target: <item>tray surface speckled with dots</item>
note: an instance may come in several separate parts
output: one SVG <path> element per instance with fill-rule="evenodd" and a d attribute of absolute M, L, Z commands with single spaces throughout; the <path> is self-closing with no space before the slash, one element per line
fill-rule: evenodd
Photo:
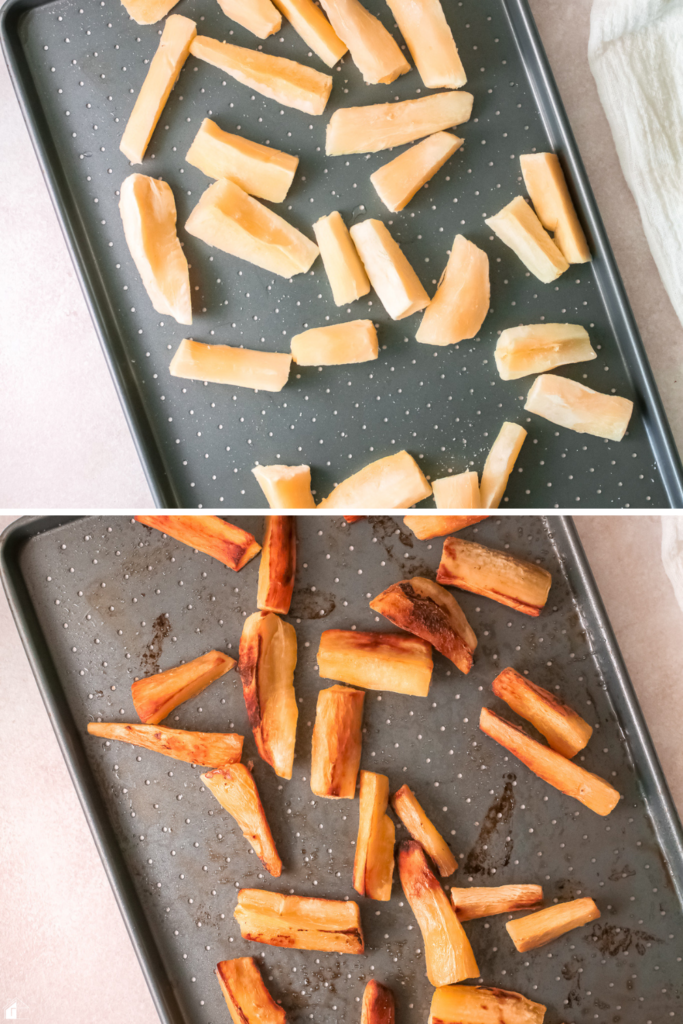
<path fill-rule="evenodd" d="M 167 724 L 206 731 L 235 730 L 245 735 L 245 760 L 254 759 L 254 772 L 285 869 L 279 881 L 268 876 L 233 822 L 201 784 L 200 769 L 138 748 L 87 736 L 86 725 L 94 719 L 136 721 L 130 693 L 132 679 L 195 657 L 214 646 L 236 655 L 244 617 L 255 609 L 258 558 L 236 575 L 219 563 L 122 516 L 63 521 L 44 519 L 19 521 L 6 532 L 2 552 L 3 579 L 41 691 L 164 1024 L 221 1024 L 229 1019 L 213 970 L 220 959 L 257 954 L 271 989 L 287 1010 L 290 1024 L 358 1024 L 363 986 L 373 976 L 390 985 L 397 996 L 398 1024 L 426 1023 L 432 990 L 425 976 L 421 937 L 397 880 L 388 904 L 357 897 L 351 886 L 358 803 L 313 798 L 309 783 L 311 729 L 320 685 L 314 656 L 324 628 L 381 628 L 367 601 L 395 580 L 415 574 L 435 575 L 442 542 L 418 542 L 396 518 L 376 517 L 349 526 L 338 518 L 300 518 L 297 582 L 289 620 L 297 631 L 299 658 L 295 679 L 300 711 L 293 779 L 280 781 L 256 755 L 235 670 L 174 712 Z M 463 535 L 537 561 L 553 574 L 548 606 L 536 620 L 471 594 L 454 590 L 479 638 L 473 669 L 466 677 L 437 653 L 431 693 L 426 699 L 366 692 L 362 767 L 388 774 L 392 790 L 408 782 L 459 858 L 455 884 L 541 883 L 548 903 L 591 895 L 602 911 L 600 920 L 532 953 L 517 954 L 499 916 L 466 924 L 485 984 L 516 990 L 549 1006 L 545 1024 L 660 1024 L 683 1015 L 683 852 L 681 829 L 621 659 L 572 525 L 560 519 L 505 517 L 471 528 Z M 491 680 L 508 663 L 561 695 L 596 728 L 579 763 L 613 782 L 624 797 L 610 816 L 603 819 L 541 781 L 476 728 L 483 704 L 514 717 L 491 693 Z M 366 955 L 348 956 L 281 949 L 243 941 L 233 915 L 238 890 L 244 886 L 359 901 L 366 939 Z M 249 516 L 243 522 L 260 540 L 263 521 Z"/>
<path fill-rule="evenodd" d="M 334 88 L 324 116 L 312 117 L 253 93 L 203 61 L 190 57 L 167 104 L 140 170 L 169 181 L 177 201 L 179 230 L 191 268 L 194 323 L 190 329 L 154 312 L 125 245 L 118 209 L 118 189 L 131 168 L 117 146 L 157 42 L 160 25 L 138 27 L 117 0 L 10 0 L 4 7 L 2 36 L 14 82 L 157 504 L 169 507 L 262 507 L 266 502 L 250 470 L 260 464 L 310 465 L 318 501 L 338 482 L 375 459 L 406 447 L 432 479 L 471 468 L 481 472 L 487 451 L 505 418 L 523 423 L 530 431 L 505 498 L 508 507 L 683 507 L 683 472 L 583 167 L 525 0 L 450 0 L 445 6 L 475 99 L 472 120 L 454 130 L 466 143 L 401 214 L 388 214 L 369 181 L 370 174 L 396 154 L 325 157 L 325 126 L 339 106 L 412 98 L 425 93 L 416 69 L 390 85 L 366 86 L 348 56 L 333 72 Z M 373 293 L 345 309 L 334 306 L 321 261 L 289 282 L 207 246 L 184 230 L 185 220 L 210 181 L 183 159 L 203 118 L 209 115 L 223 128 L 299 155 L 299 170 L 281 213 L 311 238 L 313 221 L 338 208 L 349 224 L 372 215 L 388 223 L 431 296 L 458 231 L 486 250 L 491 264 L 492 308 L 477 340 L 442 349 L 414 341 L 421 313 L 394 323 Z M 492 358 L 497 336 L 504 328 L 543 320 L 581 323 L 589 330 L 599 358 L 557 371 L 597 389 L 635 399 L 636 410 L 626 439 L 615 443 L 561 429 L 522 410 L 533 377 L 502 383 Z M 369 363 L 337 367 L 294 367 L 287 387 L 276 395 L 170 377 L 169 362 L 182 338 L 288 352 L 290 337 L 305 328 L 367 316 L 379 325 L 380 358 Z M 539 283 L 483 223 L 516 195 L 524 193 L 518 155 L 550 148 L 559 153 L 595 255 L 593 265 L 574 266 L 551 286 Z M 296 59 L 328 72 L 285 20 L 282 30 L 262 43 L 224 15 L 215 0 L 182 0 L 173 10 L 197 20 L 200 33 Z M 384 0 L 368 0 L 368 5 L 400 39 Z"/>

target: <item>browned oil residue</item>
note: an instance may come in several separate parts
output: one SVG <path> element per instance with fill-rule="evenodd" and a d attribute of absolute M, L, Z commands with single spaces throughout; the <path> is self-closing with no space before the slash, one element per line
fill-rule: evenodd
<path fill-rule="evenodd" d="M 512 838 L 507 842 L 508 829 L 504 828 L 499 834 L 498 827 L 507 825 L 512 817 L 515 805 L 515 798 L 512 783 L 516 777 L 512 772 L 507 778 L 502 794 L 491 804 L 480 829 L 478 838 L 468 854 L 463 867 L 463 871 L 472 874 L 492 875 L 492 868 L 500 869 L 509 863 L 514 844 Z"/>
<path fill-rule="evenodd" d="M 159 661 L 162 651 L 164 639 L 171 633 L 171 624 L 169 618 L 163 613 L 156 617 L 153 623 L 153 631 L 152 640 L 143 653 L 141 659 L 141 665 L 144 675 L 151 675 L 159 672 Z"/>
<path fill-rule="evenodd" d="M 618 881 L 628 877 L 632 877 L 636 874 L 635 870 L 630 868 L 627 864 L 623 868 L 617 867 L 610 873 L 609 878 L 610 881 Z"/>
<path fill-rule="evenodd" d="M 395 518 L 388 516 L 369 516 L 369 521 L 372 527 L 374 536 L 382 545 L 389 560 L 398 567 L 404 579 L 415 576 L 422 576 L 434 580 L 436 579 L 436 572 L 421 559 L 413 558 L 405 559 L 394 553 L 391 541 L 395 538 L 400 542 L 401 550 L 414 547 L 414 537 L 408 532 L 401 529 Z"/>
<path fill-rule="evenodd" d="M 642 930 L 596 922 L 593 926 L 587 941 L 594 943 L 602 953 L 614 956 L 634 949 L 639 955 L 643 956 L 652 942 L 660 943 L 662 940 Z"/>
<path fill-rule="evenodd" d="M 293 618 L 308 619 L 325 619 L 337 606 L 332 594 L 317 590 L 313 592 L 307 588 L 299 588 L 294 591 L 289 615 Z"/>
<path fill-rule="evenodd" d="M 561 973 L 564 980 L 572 982 L 572 985 L 566 996 L 565 1004 L 569 1009 L 581 1003 L 581 985 L 583 958 L 579 957 L 574 957 L 570 962 L 565 964 L 561 969 Z"/>

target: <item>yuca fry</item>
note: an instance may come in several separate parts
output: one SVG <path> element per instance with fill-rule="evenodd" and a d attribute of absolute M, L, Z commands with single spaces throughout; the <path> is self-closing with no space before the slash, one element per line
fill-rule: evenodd
<path fill-rule="evenodd" d="M 277 851 L 259 794 L 253 777 L 246 765 L 240 763 L 215 769 L 201 776 L 202 781 L 221 805 L 234 819 L 259 858 L 271 875 L 278 878 L 282 871 L 282 862 Z"/>
<path fill-rule="evenodd" d="M 601 916 L 599 909 L 591 898 L 582 898 L 546 908 L 535 913 L 506 923 L 506 928 L 518 951 L 523 952 L 545 945 L 569 931 L 595 920 Z"/>
<path fill-rule="evenodd" d="M 216 969 L 216 974 L 234 1024 L 286 1024 L 286 1012 L 272 997 L 264 982 L 256 960 L 250 956 L 218 962 Z"/>
<path fill-rule="evenodd" d="M 362 749 L 362 722 L 365 693 L 338 685 L 319 691 L 312 738 L 311 791 L 318 796 L 335 799 L 354 799 Z"/>
<path fill-rule="evenodd" d="M 155 675 L 137 680 L 132 684 L 131 691 L 134 706 L 142 722 L 154 725 L 166 718 L 180 704 L 202 692 L 208 685 L 232 669 L 236 663 L 235 659 L 219 651 L 213 650 L 191 661 Z"/>
<path fill-rule="evenodd" d="M 518 993 L 497 988 L 486 988 L 479 986 L 457 985 L 448 985 L 437 989 L 433 994 L 430 1011 L 429 1024 L 543 1024 L 546 1009 L 544 1005 L 530 1001 Z"/>
<path fill-rule="evenodd" d="M 187 545 L 215 558 L 237 572 L 252 559 L 262 549 L 250 533 L 216 516 L 194 516 L 171 515 L 169 516 L 135 516 L 136 521 L 162 532 Z"/>
<path fill-rule="evenodd" d="M 395 825 L 386 813 L 389 795 L 389 781 L 387 776 L 363 770 L 360 777 L 359 824 L 353 872 L 353 886 L 360 894 L 372 899 L 387 901 L 391 896 L 394 866 Z"/>
<path fill-rule="evenodd" d="M 427 540 L 453 533 L 487 519 L 488 515 L 474 516 L 462 516 L 412 515 L 404 517 L 404 523 L 414 534 L 420 540 Z"/>
<path fill-rule="evenodd" d="M 532 910 L 543 905 L 543 891 L 541 886 L 533 884 L 459 888 L 452 886 L 450 890 L 450 897 L 460 922 L 522 910 Z"/>
<path fill-rule="evenodd" d="M 450 536 L 445 541 L 436 579 L 439 583 L 454 586 L 484 596 L 531 616 L 538 616 L 545 605 L 552 581 L 550 573 L 539 566 L 518 558 L 505 552 L 489 548 L 473 542 Z"/>
<path fill-rule="evenodd" d="M 288 895 L 257 889 L 240 889 L 234 915 L 239 925 L 242 938 L 275 946 L 329 952 L 363 954 L 364 940 L 358 904 L 350 900 L 336 900 Z"/>
<path fill-rule="evenodd" d="M 414 840 L 418 842 L 429 856 L 439 871 L 441 877 L 448 877 L 456 871 L 458 864 L 456 859 L 447 843 L 430 820 L 412 791 L 407 785 L 403 785 L 391 798 L 391 804 L 395 812 Z"/>
<path fill-rule="evenodd" d="M 387 633 L 344 630 L 325 630 L 321 636 L 317 659 L 321 678 L 332 679 L 373 690 L 386 690 L 418 696 L 428 696 L 433 666 L 430 644 L 418 637 L 404 633 Z"/>
<path fill-rule="evenodd" d="M 111 740 L 117 740 L 145 748 L 191 764 L 213 767 L 218 767 L 241 760 L 244 736 L 233 733 L 214 733 L 196 732 L 153 725 L 143 725 L 124 723 L 89 722 L 87 728 L 88 734 Z"/>
<path fill-rule="evenodd" d="M 394 1024 L 395 1018 L 395 1003 L 393 994 L 390 989 L 372 978 L 366 986 L 362 1001 L 361 1024 Z"/>
<path fill-rule="evenodd" d="M 258 609 L 285 615 L 289 613 L 295 579 L 296 565 L 296 519 L 292 516 L 271 515 L 267 517 L 258 580 L 257 605 Z"/>
<path fill-rule="evenodd" d="M 551 747 L 565 757 L 571 759 L 586 746 L 593 732 L 592 727 L 574 710 L 560 701 L 551 693 L 522 676 L 509 666 L 503 670 L 494 680 L 492 686 L 494 694 L 504 701 L 519 715 L 531 723 L 546 739 Z"/>

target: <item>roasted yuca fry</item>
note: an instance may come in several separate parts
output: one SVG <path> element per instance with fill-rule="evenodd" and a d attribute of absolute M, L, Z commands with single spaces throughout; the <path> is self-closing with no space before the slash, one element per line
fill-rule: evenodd
<path fill-rule="evenodd" d="M 428 817 L 412 791 L 407 785 L 403 785 L 391 798 L 392 806 L 395 812 L 414 840 L 420 844 L 432 860 L 442 877 L 448 877 L 456 871 L 458 864 L 456 859 L 446 842 Z"/>
<path fill-rule="evenodd" d="M 268 871 L 275 877 L 279 877 L 282 871 L 282 862 L 277 851 L 259 794 L 251 772 L 244 764 L 239 763 L 215 769 L 200 776 L 203 782 L 225 810 L 234 818 L 244 835 Z"/>
<path fill-rule="evenodd" d="M 311 791 L 318 796 L 336 799 L 354 799 L 362 749 L 362 719 L 365 693 L 342 686 L 334 686 L 319 691 L 316 710 L 316 717 L 312 738 Z"/>
<path fill-rule="evenodd" d="M 487 708 L 483 708 L 480 717 L 480 729 L 508 750 L 539 777 L 567 795 L 573 797 L 598 814 L 606 816 L 615 808 L 621 795 L 606 781 L 582 768 L 555 751 L 534 740 L 520 729 L 504 720 Z"/>
<path fill-rule="evenodd" d="M 370 603 L 370 608 L 378 612 L 399 627 L 429 642 L 464 673 L 468 673 L 472 665 L 474 651 L 477 645 L 477 639 L 458 603 L 450 593 L 433 581 L 423 577 L 415 577 L 392 584 Z"/>
<path fill-rule="evenodd" d="M 361 1024 L 394 1024 L 395 1018 L 395 1003 L 393 994 L 390 989 L 372 978 L 365 987 L 362 1003 Z"/>
<path fill-rule="evenodd" d="M 169 516 L 135 516 L 136 521 L 160 531 L 187 545 L 215 558 L 237 572 L 254 557 L 262 549 L 253 536 L 241 528 L 217 516 L 171 515 Z"/>
<path fill-rule="evenodd" d="M 259 571 L 257 598 L 257 606 L 260 610 L 269 611 L 285 615 L 289 613 L 295 578 L 296 562 L 296 519 L 292 516 L 267 516 Z"/>
<path fill-rule="evenodd" d="M 518 993 L 496 988 L 486 988 L 478 986 L 450 985 L 439 988 L 434 992 L 430 1009 L 429 1024 L 543 1024 L 546 1010 L 546 1006 L 531 1001 Z"/>
<path fill-rule="evenodd" d="M 399 844 L 398 857 L 399 874 L 405 895 L 417 920 L 424 941 L 426 970 L 430 983 L 436 987 L 452 984 L 471 978 L 479 977 L 480 972 L 468 938 L 439 882 L 429 867 L 426 855 L 420 844 L 413 840 L 404 840 Z"/>
<path fill-rule="evenodd" d="M 243 736 L 233 733 L 212 733 L 196 732 L 153 725 L 141 725 L 125 723 L 89 722 L 87 729 L 89 734 L 111 740 L 118 740 L 148 749 L 185 762 L 212 767 L 220 767 L 229 763 L 239 762 L 242 756 Z"/>
<path fill-rule="evenodd" d="M 498 508 L 505 492 L 509 478 L 527 434 L 526 430 L 517 423 L 505 421 L 488 454 L 482 474 L 480 490 L 481 508 Z"/>
<path fill-rule="evenodd" d="M 317 658 L 321 678 L 332 679 L 373 690 L 387 690 L 417 696 L 428 696 L 433 666 L 430 644 L 418 637 L 402 633 L 387 633 L 344 630 L 327 630 L 322 633 Z"/>
<path fill-rule="evenodd" d="M 387 901 L 391 898 L 394 864 L 395 825 L 386 813 L 389 795 L 389 777 L 377 773 L 362 771 L 360 780 L 359 825 L 353 871 L 353 886 L 356 891 L 372 899 Z"/>
<path fill-rule="evenodd" d="M 359 907 L 355 902 L 304 897 L 246 888 L 240 890 L 234 915 L 240 927 L 242 938 L 275 946 L 331 952 L 361 954 L 365 951 Z"/>
<path fill-rule="evenodd" d="M 522 676 L 509 666 L 497 676 L 492 685 L 494 694 L 503 700 L 519 715 L 531 723 L 546 739 L 551 747 L 566 758 L 572 758 L 587 745 L 593 731 L 592 727 L 571 708 L 557 699 L 553 694 Z"/>
<path fill-rule="evenodd" d="M 264 982 L 256 960 L 251 957 L 243 957 L 219 962 L 216 968 L 216 974 L 234 1024 L 286 1024 L 286 1014 L 283 1008 L 273 999 Z"/>
<path fill-rule="evenodd" d="M 149 677 L 137 680 L 132 684 L 131 693 L 135 708 L 142 722 L 155 726 L 172 712 L 177 706 L 200 693 L 211 683 L 232 669 L 236 663 L 234 659 L 219 651 L 213 650 L 190 662 Z"/>
<path fill-rule="evenodd" d="M 425 86 L 431 89 L 444 87 L 458 89 L 465 85 L 467 79 L 449 26 L 444 15 L 440 0 L 421 0 L 420 4 L 409 0 L 386 0 L 408 47 Z"/>
<path fill-rule="evenodd" d="M 420 540 L 427 540 L 454 533 L 469 526 L 474 525 L 486 519 L 488 515 L 472 516 L 463 515 L 449 516 L 421 515 L 404 516 L 404 523 L 414 534 Z"/>
<path fill-rule="evenodd" d="M 531 910 L 543 905 L 543 891 L 541 886 L 532 884 L 460 888 L 452 886 L 450 890 L 450 897 L 459 920 L 464 921 L 523 910 Z"/>
<path fill-rule="evenodd" d="M 506 929 L 519 952 L 524 952 L 546 944 L 575 928 L 583 926 L 601 916 L 599 909 L 591 898 L 583 898 L 546 908 L 535 913 L 506 923 Z"/>
<path fill-rule="evenodd" d="M 436 581 L 484 596 L 531 616 L 538 616 L 545 605 L 553 578 L 547 570 L 506 553 L 455 537 L 448 537 L 445 541 Z"/>

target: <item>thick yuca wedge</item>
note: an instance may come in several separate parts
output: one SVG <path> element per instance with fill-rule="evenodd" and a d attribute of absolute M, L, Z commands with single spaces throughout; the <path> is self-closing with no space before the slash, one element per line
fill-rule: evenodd
<path fill-rule="evenodd" d="M 570 264 L 590 262 L 591 258 L 589 247 L 575 211 L 557 155 L 553 153 L 535 153 L 520 156 L 520 163 L 526 187 L 537 214 L 544 228 L 554 233 L 554 242 Z"/>
<path fill-rule="evenodd" d="M 262 759 L 272 766 L 278 776 L 290 780 L 292 774 L 298 710 L 294 686 L 294 675 L 297 659 L 297 642 L 294 627 L 271 612 L 259 611 L 249 616 L 245 621 L 240 643 L 238 670 L 241 677 L 245 702 L 257 749 Z"/>
<path fill-rule="evenodd" d="M 415 460 L 405 450 L 371 463 L 335 487 L 331 494 L 319 504 L 317 508 L 363 508 L 370 509 L 393 508 L 406 508 L 431 495 L 431 487 Z"/>
<path fill-rule="evenodd" d="M 349 304 L 369 292 L 371 286 L 361 260 L 339 211 L 335 211 L 314 223 L 313 228 L 325 269 L 332 291 L 335 304 L 339 306 Z"/>
<path fill-rule="evenodd" d="M 191 296 L 188 264 L 176 233 L 176 206 L 172 190 L 167 183 L 141 174 L 132 174 L 121 184 L 119 207 L 127 245 L 151 302 L 157 312 L 170 315 L 180 324 L 192 324 Z"/>
<path fill-rule="evenodd" d="M 256 960 L 251 957 L 243 957 L 220 962 L 216 966 L 216 974 L 234 1024 L 286 1024 L 286 1014 L 283 1008 L 273 999 L 264 982 Z"/>
<path fill-rule="evenodd" d="M 412 0 L 386 0 L 409 49 L 424 84 L 428 88 L 445 88 L 458 89 L 466 84 L 467 78 L 455 44 L 451 30 L 446 20 L 440 0 L 422 0 L 418 4 Z"/>
<path fill-rule="evenodd" d="M 161 515 L 149 516 L 139 515 L 134 517 L 137 522 L 160 531 L 187 545 L 215 558 L 237 572 L 262 549 L 253 536 L 245 530 L 217 516 L 197 515 L 186 516 L 178 515 Z"/>
<path fill-rule="evenodd" d="M 183 702 L 196 696 L 214 681 L 232 669 L 236 663 L 234 659 L 219 651 L 213 650 L 192 661 L 158 674 L 135 681 L 132 685 L 131 692 L 135 709 L 142 722 L 152 725 L 158 724 Z"/>
<path fill-rule="evenodd" d="M 315 508 L 315 501 L 311 492 L 311 480 L 310 467 L 305 465 L 291 467 L 278 465 L 271 466 L 256 466 L 252 471 L 268 502 L 270 508 L 281 509 L 302 509 Z"/>
<path fill-rule="evenodd" d="M 259 570 L 257 597 L 257 607 L 261 610 L 285 615 L 289 613 L 295 579 L 297 538 L 296 533 L 296 519 L 292 516 L 267 516 L 266 521 L 262 553 Z"/>
<path fill-rule="evenodd" d="M 212 767 L 218 767 L 241 760 L 243 741 L 243 736 L 232 733 L 203 733 L 163 727 L 158 725 L 140 725 L 125 723 L 89 722 L 87 728 L 89 734 L 111 740 L 118 740 L 148 749 L 185 762 Z"/>
<path fill-rule="evenodd" d="M 318 796 L 335 799 L 354 799 L 362 749 L 362 719 L 365 693 L 342 686 L 334 686 L 319 691 L 312 740 L 311 790 Z"/>
<path fill-rule="evenodd" d="M 365 951 L 359 907 L 354 901 L 333 900 L 286 895 L 263 890 L 246 888 L 240 890 L 234 915 L 240 927 L 242 938 L 275 946 L 331 952 L 361 954 Z"/>
<path fill-rule="evenodd" d="M 415 840 L 404 840 L 398 846 L 398 867 L 403 890 L 420 927 L 424 943 L 427 977 L 434 987 L 451 984 L 471 978 L 479 977 L 479 969 L 467 936 L 438 880 L 430 869 L 425 852 Z"/>
<path fill-rule="evenodd" d="M 222 345 L 210 345 L 183 338 L 170 364 L 169 371 L 173 376 L 272 392 L 280 392 L 288 381 L 292 359 L 290 353 L 275 353 Z"/>
<path fill-rule="evenodd" d="M 360 71 L 367 84 L 390 83 L 400 76 L 410 71 L 410 64 L 405 58 L 400 48 L 383 24 L 357 0 L 321 0 L 321 5 L 325 11 L 336 34 L 347 46 L 354 62 Z"/>
<path fill-rule="evenodd" d="M 532 884 L 460 888 L 452 886 L 450 890 L 450 896 L 458 918 L 461 922 L 499 914 L 534 909 L 543 905 L 543 891 L 541 886 Z"/>
<path fill-rule="evenodd" d="M 119 148 L 132 164 L 141 163 L 161 113 L 188 56 L 191 44 L 196 35 L 196 23 L 188 18 L 175 14 L 168 17 L 163 29 L 158 48 L 152 60 L 122 137 Z"/>
<path fill-rule="evenodd" d="M 505 492 L 509 478 L 527 434 L 526 430 L 518 424 L 506 421 L 503 425 L 490 450 L 486 460 L 482 474 L 480 489 L 481 508 L 498 508 Z"/>
<path fill-rule="evenodd" d="M 535 213 L 522 197 L 516 197 L 494 217 L 488 218 L 485 222 L 505 244 L 513 250 L 531 273 L 544 283 L 552 282 L 568 269 L 569 264 L 559 249 L 544 229 Z"/>
<path fill-rule="evenodd" d="M 406 144 L 466 122 L 471 117 L 473 95 L 462 91 L 440 93 L 411 100 L 354 107 L 340 108 L 334 112 L 327 127 L 326 142 L 326 155 L 374 152 Z"/>
<path fill-rule="evenodd" d="M 438 582 L 485 596 L 531 616 L 538 616 L 545 605 L 552 581 L 550 573 L 541 567 L 517 558 L 505 552 L 498 551 L 460 538 L 448 537 L 445 542 L 437 575 Z"/>
<path fill-rule="evenodd" d="M 286 278 L 308 271 L 320 252 L 317 246 L 289 223 L 227 179 L 218 180 L 204 192 L 185 225 L 187 231 L 212 246 Z"/>
<path fill-rule="evenodd" d="M 448 985 L 437 989 L 433 994 L 430 1011 L 429 1024 L 543 1024 L 546 1010 L 546 1006 L 530 1001 L 518 993 L 497 988 L 486 988 L 478 986 Z"/>
<path fill-rule="evenodd" d="M 587 745 L 593 732 L 592 727 L 574 710 L 554 697 L 552 693 L 528 680 L 508 666 L 493 681 L 492 688 L 495 695 L 506 702 L 517 714 L 531 723 L 546 739 L 551 747 L 566 758 L 572 758 Z"/>
<path fill-rule="evenodd" d="M 317 657 L 320 678 L 332 679 L 373 690 L 385 690 L 417 696 L 428 696 L 433 666 L 431 645 L 421 638 L 404 633 L 367 632 L 337 629 L 322 631 Z"/>
<path fill-rule="evenodd" d="M 404 517 L 404 523 L 414 534 L 419 540 L 427 540 L 454 533 L 471 525 L 475 525 L 489 517 L 487 515 L 477 516 L 446 516 L 424 515 L 414 515 Z"/>
<path fill-rule="evenodd" d="M 376 328 L 371 320 L 358 320 L 319 328 L 314 328 L 292 337 L 291 348 L 293 361 L 299 365 L 310 366 L 337 365 L 370 361 L 378 358 L 378 342 Z"/>
<path fill-rule="evenodd" d="M 373 978 L 367 984 L 363 995 L 361 1015 L 361 1024 L 395 1024 L 395 1002 L 391 990 Z"/>
<path fill-rule="evenodd" d="M 207 36 L 197 36 L 192 43 L 190 52 L 196 57 L 215 66 L 247 87 L 277 102 L 313 115 L 319 115 L 323 113 L 332 88 L 332 77 L 294 61 L 247 48 L 220 42 Z"/>
<path fill-rule="evenodd" d="M 282 871 L 282 862 L 277 851 L 259 794 L 253 777 L 246 765 L 240 763 L 215 769 L 202 775 L 201 779 L 220 804 L 236 821 L 242 832 L 269 873 L 275 877 L 279 877 Z"/>
<path fill-rule="evenodd" d="M 235 21 L 258 37 L 264 39 L 280 29 L 282 20 L 279 12 L 269 0 L 218 0 L 219 5 L 226 16 Z"/>
<path fill-rule="evenodd" d="M 387 776 L 363 770 L 360 774 L 359 812 L 359 825 L 353 871 L 353 886 L 356 891 L 372 899 L 388 901 L 391 897 L 394 863 L 395 826 L 386 813 L 389 795 L 389 781 Z"/>
<path fill-rule="evenodd" d="M 478 475 L 475 471 L 465 471 L 465 472 L 432 481 L 433 494 L 435 502 L 437 508 L 449 508 L 458 509 L 482 507 Z"/>
<path fill-rule="evenodd" d="M 121 0 L 124 7 L 132 19 L 139 24 L 144 25 L 154 24 L 163 18 L 174 7 L 178 0 Z"/>
<path fill-rule="evenodd" d="M 298 164 L 299 158 L 271 147 L 254 142 L 241 136 L 224 131 L 210 118 L 205 118 L 185 158 L 187 162 L 196 167 L 209 177 L 214 179 L 229 178 L 249 194 L 276 203 L 284 201 L 294 178 Z"/>
<path fill-rule="evenodd" d="M 458 343 L 462 340 L 474 338 L 479 331 L 489 310 L 490 300 L 489 264 L 487 254 L 461 235 L 456 235 L 449 259 L 434 297 L 427 308 L 415 336 L 418 342 L 441 346 Z"/>
<path fill-rule="evenodd" d="M 506 928 L 518 951 L 523 952 L 542 946 L 568 932 L 599 918 L 601 914 L 592 898 L 582 898 L 565 903 L 546 908 L 535 913 L 506 923 Z"/>
<path fill-rule="evenodd" d="M 432 580 L 422 577 L 414 577 L 391 585 L 370 602 L 370 608 L 387 618 L 396 626 L 425 640 L 451 661 L 464 673 L 468 673 L 472 665 L 474 651 L 477 645 L 477 639 L 457 601 L 451 594 Z"/>
<path fill-rule="evenodd" d="M 573 797 L 601 816 L 607 816 L 619 802 L 620 795 L 608 782 L 582 768 L 555 751 L 532 739 L 522 730 L 501 718 L 487 708 L 483 708 L 480 717 L 480 729 L 508 750 L 539 777 L 567 795 Z"/>
<path fill-rule="evenodd" d="M 528 411 L 540 416 L 555 424 L 580 433 L 586 433 L 616 441 L 623 440 L 633 411 L 633 402 L 619 396 L 597 392 L 575 381 L 552 374 L 546 373 L 536 378 L 527 396 L 524 408 Z"/>
<path fill-rule="evenodd" d="M 439 132 L 428 137 L 380 168 L 370 176 L 370 180 L 382 201 L 390 211 L 397 212 L 403 209 L 420 189 L 429 181 L 463 143 L 464 140 L 445 132 Z"/>
<path fill-rule="evenodd" d="M 532 373 L 541 373 L 559 366 L 596 359 L 597 355 L 591 344 L 587 331 L 579 325 L 563 324 L 539 324 L 506 329 L 501 334 L 496 345 L 495 358 L 500 377 L 504 380 L 514 380 Z"/>
<path fill-rule="evenodd" d="M 430 300 L 416 273 L 400 247 L 380 220 L 370 219 L 351 226 L 350 233 L 362 261 L 371 284 L 388 314 L 395 320 L 402 319 L 427 306 Z"/>
<path fill-rule="evenodd" d="M 347 51 L 348 47 L 341 41 L 316 3 L 311 0 L 272 0 L 287 18 L 295 30 L 319 58 L 330 67 L 334 66 Z"/>
<path fill-rule="evenodd" d="M 457 870 L 458 864 L 456 859 L 446 842 L 428 817 L 414 794 L 408 786 L 404 785 L 392 796 L 391 801 L 393 809 L 414 840 L 418 842 L 431 859 L 442 877 L 447 877 L 451 875 Z"/>

